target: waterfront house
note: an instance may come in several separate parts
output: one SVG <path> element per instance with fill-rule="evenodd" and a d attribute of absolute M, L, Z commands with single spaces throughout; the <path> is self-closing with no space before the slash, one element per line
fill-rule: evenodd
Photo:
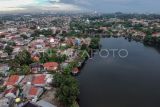
<path fill-rule="evenodd" d="M 72 74 L 74 74 L 74 75 L 80 72 L 79 71 L 79 70 L 76 66 L 74 69 L 73 67 Z"/>
<path fill-rule="evenodd" d="M 158 32 L 156 32 L 152 34 L 152 37 L 160 37 L 160 33 Z"/>

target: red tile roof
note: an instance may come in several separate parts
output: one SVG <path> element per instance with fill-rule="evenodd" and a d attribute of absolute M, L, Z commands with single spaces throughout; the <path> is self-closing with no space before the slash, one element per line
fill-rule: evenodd
<path fill-rule="evenodd" d="M 49 70 L 53 70 L 58 67 L 58 63 L 56 62 L 48 62 L 43 65 L 43 66 Z"/>
<path fill-rule="evenodd" d="M 29 95 L 37 95 L 38 90 L 39 89 L 35 87 L 31 87 L 29 91 Z"/>
<path fill-rule="evenodd" d="M 32 81 L 32 84 L 45 84 L 46 81 L 45 80 L 46 75 L 38 75 L 40 76 L 35 76 Z"/>
<path fill-rule="evenodd" d="M 78 73 L 79 71 L 80 70 L 76 67 L 77 68 L 73 68 L 72 72 L 74 73 Z"/>
<path fill-rule="evenodd" d="M 18 83 L 19 77 L 18 75 L 12 75 L 12 77 L 11 75 L 5 85 L 15 85 L 16 83 L 17 81 Z"/>
<path fill-rule="evenodd" d="M 54 62 L 48 62 L 44 64 L 44 67 L 57 67 L 58 65 L 58 63 Z"/>

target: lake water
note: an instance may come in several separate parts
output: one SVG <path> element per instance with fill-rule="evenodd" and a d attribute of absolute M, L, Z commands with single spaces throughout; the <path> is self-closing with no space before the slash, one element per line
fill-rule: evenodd
<path fill-rule="evenodd" d="M 106 58 L 100 57 L 101 56 L 97 54 L 92 58 L 94 59 L 89 59 L 78 77 L 79 82 L 80 86 L 80 107 L 160 107 L 160 53 L 156 49 L 151 47 L 147 47 L 140 43 L 133 41 L 129 42 L 123 38 L 102 38 L 101 41 L 102 49 L 127 49 L 128 51 L 128 57 L 124 58 L 119 57 L 117 53 L 114 58 L 111 54 L 110 56 Z"/>

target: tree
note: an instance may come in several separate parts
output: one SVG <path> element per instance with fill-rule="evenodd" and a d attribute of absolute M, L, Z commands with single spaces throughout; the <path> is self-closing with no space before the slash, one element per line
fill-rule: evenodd
<path fill-rule="evenodd" d="M 24 39 L 28 39 L 27 35 L 23 34 L 21 35 L 20 36 Z"/>
<path fill-rule="evenodd" d="M 152 38 L 152 36 L 148 35 L 144 38 L 144 42 L 150 42 Z"/>
<path fill-rule="evenodd" d="M 40 63 L 45 63 L 49 61 L 49 57 L 47 53 L 41 53 L 40 58 Z"/>
<path fill-rule="evenodd" d="M 99 43 L 100 39 L 98 38 L 92 38 L 91 43 L 89 47 L 92 49 L 98 49 L 99 47 Z"/>
<path fill-rule="evenodd" d="M 55 62 L 61 63 L 65 61 L 67 58 L 67 56 L 65 55 L 59 55 L 55 57 Z"/>
<path fill-rule="evenodd" d="M 62 85 L 63 79 L 63 75 L 59 73 L 55 73 L 54 76 L 54 83 L 56 87 L 60 87 L 61 83 Z"/>
<path fill-rule="evenodd" d="M 26 65 L 23 65 L 21 68 L 20 74 L 22 75 L 26 75 L 30 73 L 30 67 Z"/>
<path fill-rule="evenodd" d="M 35 30 L 33 34 L 31 34 L 31 37 L 35 37 L 33 38 L 38 37 L 39 37 L 40 33 L 41 34 L 40 30 Z"/>
<path fill-rule="evenodd" d="M 65 75 L 70 75 L 71 73 L 72 67 L 73 66 L 69 65 L 68 66 L 64 68 L 63 73 Z"/>
<path fill-rule="evenodd" d="M 82 50 L 88 50 L 88 46 L 86 44 L 82 44 L 81 49 Z"/>
<path fill-rule="evenodd" d="M 7 42 L 7 44 L 11 46 L 16 46 L 16 43 L 13 41 Z"/>
<path fill-rule="evenodd" d="M 56 92 L 56 96 L 58 99 L 58 100 L 62 102 L 65 106 L 70 107 L 74 104 L 76 100 L 79 93 L 78 83 L 76 79 L 70 75 L 64 75 L 59 73 L 55 75 L 54 78 L 55 82 L 57 82 L 59 87 Z"/>
<path fill-rule="evenodd" d="M 30 73 L 30 67 L 27 65 L 22 65 L 22 66 L 9 68 L 11 69 L 9 71 L 11 75 L 26 75 Z"/>
<path fill-rule="evenodd" d="M 5 35 L 0 35 L 0 38 L 5 38 Z"/>
<path fill-rule="evenodd" d="M 8 52 L 8 55 L 11 55 L 13 51 L 13 48 L 7 45 L 4 50 L 7 54 Z"/>
<path fill-rule="evenodd" d="M 158 44 L 160 47 L 160 37 L 158 37 Z"/>
<path fill-rule="evenodd" d="M 47 36 L 51 36 L 53 33 L 51 29 L 47 29 L 49 30 L 42 30 L 40 34 Z"/>
<path fill-rule="evenodd" d="M 28 65 L 32 63 L 31 55 L 30 54 L 27 50 L 24 50 L 18 54 L 15 58 L 15 61 L 21 65 Z"/>
<path fill-rule="evenodd" d="M 0 93 L 1 93 L 5 91 L 7 87 L 5 86 L 1 86 L 0 89 Z"/>

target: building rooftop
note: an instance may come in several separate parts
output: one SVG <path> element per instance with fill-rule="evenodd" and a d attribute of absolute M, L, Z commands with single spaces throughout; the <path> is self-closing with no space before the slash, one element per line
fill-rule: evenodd
<path fill-rule="evenodd" d="M 29 93 L 29 95 L 35 95 L 33 96 L 37 95 L 38 90 L 39 89 L 35 87 L 31 87 Z"/>
<path fill-rule="evenodd" d="M 39 76 L 34 76 L 32 82 L 32 84 L 45 84 L 46 81 L 45 80 L 46 75 L 37 75 Z"/>
<path fill-rule="evenodd" d="M 19 76 L 17 75 L 14 75 L 10 76 L 5 85 L 14 85 L 18 82 L 19 78 Z"/>

